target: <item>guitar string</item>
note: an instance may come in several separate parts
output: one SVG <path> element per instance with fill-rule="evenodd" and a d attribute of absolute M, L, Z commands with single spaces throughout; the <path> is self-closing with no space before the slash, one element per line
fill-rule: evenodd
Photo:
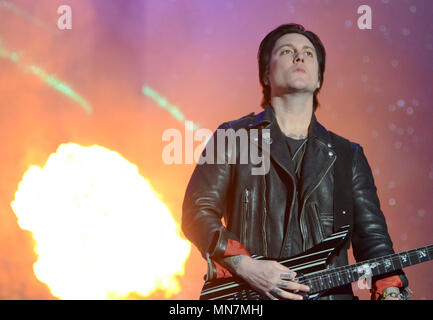
<path fill-rule="evenodd" d="M 318 281 L 324 277 L 324 276 L 331 275 L 341 272 L 348 272 L 352 269 L 356 269 L 356 268 L 361 266 L 367 262 L 361 262 L 350 266 L 344 266 L 333 269 L 331 269 L 318 272 L 323 274 L 321 275 L 315 274 L 313 278 L 308 279 L 308 275 L 303 276 L 299 278 L 299 283 L 303 284 L 307 283 L 304 281 L 314 281 L 319 285 Z M 391 263 L 393 263 L 401 260 L 400 256 L 404 254 L 404 252 L 402 253 L 393 254 L 386 256 L 377 258 L 373 258 L 371 263 L 376 262 L 373 260 L 391 260 Z M 432 246 L 423 247 L 421 248 L 407 251 L 406 253 L 409 257 L 409 263 L 410 261 L 410 257 L 418 257 L 419 262 L 415 264 L 429 261 L 433 259 L 433 258 L 428 258 L 427 260 L 423 261 L 419 259 L 419 255 L 415 252 L 410 251 L 418 251 L 428 247 L 428 251 L 433 248 L 433 244 Z M 389 271 L 390 272 L 400 269 L 393 265 L 394 269 Z M 390 258 L 386 259 L 388 257 L 395 256 L 393 255 L 398 255 L 394 258 Z M 350 283 L 357 280 L 347 282 Z M 411 262 L 411 265 L 414 265 L 414 263 Z M 404 266 L 401 267 L 404 268 Z"/>
<path fill-rule="evenodd" d="M 370 261 L 369 264 L 383 260 L 382 263 L 387 260 L 394 264 L 396 262 L 400 262 L 401 260 L 401 256 L 405 254 L 403 253 L 399 253 L 395 254 L 391 254 L 386 256 L 375 258 L 362 262 L 360 262 L 351 266 L 349 265 L 338 267 L 338 268 L 321 271 L 319 272 L 324 273 L 336 273 L 340 271 L 345 271 L 345 272 L 349 271 L 346 269 L 355 269 L 367 264 L 367 261 Z M 405 253 L 406 254 L 408 255 L 408 258 L 411 265 L 423 262 L 419 256 L 420 255 L 416 252 L 424 248 L 422 248 L 415 250 L 411 250 Z M 419 262 L 415 263 L 411 262 L 410 259 L 417 257 L 419 261 Z M 433 258 L 429 258 L 425 261 L 429 261 Z M 405 268 L 403 264 L 401 268 Z M 393 267 L 398 270 L 398 267 Z M 308 278 L 308 275 L 304 276 Z"/>
<path fill-rule="evenodd" d="M 351 277 L 355 278 L 357 276 L 353 277 L 353 272 L 364 264 L 361 264 L 357 267 L 358 264 L 355 265 L 351 266 L 340 267 L 337 269 L 333 269 L 321 271 L 317 274 L 310 278 L 306 275 L 299 278 L 299 282 L 302 284 L 309 282 L 314 282 L 319 285 L 319 282 L 321 279 L 322 281 L 327 277 L 331 280 L 337 279 L 336 276 L 339 273 L 348 273 Z M 392 264 L 398 261 L 402 261 L 398 258 L 393 258 L 389 259 Z M 394 265 L 393 265 L 394 269 L 392 270 L 386 271 L 382 274 L 400 269 Z M 420 263 L 430 261 L 428 260 L 418 262 Z M 349 281 L 346 283 L 351 283 L 357 280 Z M 404 269 L 404 266 L 400 267 Z M 365 274 L 364 272 L 361 276 Z M 333 279 L 330 278 L 333 277 Z M 341 280 L 336 280 L 339 281 Z"/>

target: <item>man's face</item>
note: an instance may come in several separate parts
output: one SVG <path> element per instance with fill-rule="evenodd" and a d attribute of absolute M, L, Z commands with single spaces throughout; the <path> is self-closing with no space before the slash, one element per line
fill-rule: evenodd
<path fill-rule="evenodd" d="M 318 77 L 319 71 L 317 56 L 314 46 L 309 39 L 302 35 L 297 33 L 290 33 L 282 36 L 277 40 L 272 51 L 269 66 L 269 71 L 265 84 L 271 85 L 271 95 L 281 95 L 292 92 L 309 92 L 313 93 L 320 85 Z"/>

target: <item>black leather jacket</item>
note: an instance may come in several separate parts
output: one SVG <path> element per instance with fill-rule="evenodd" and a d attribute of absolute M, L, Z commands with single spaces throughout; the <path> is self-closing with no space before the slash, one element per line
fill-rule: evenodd
<path fill-rule="evenodd" d="M 269 172 L 265 175 L 251 175 L 252 164 L 232 164 L 226 163 L 197 165 L 188 184 L 183 205 L 182 229 L 186 237 L 195 244 L 205 258 L 207 253 L 211 259 L 221 258 L 225 251 L 228 239 L 240 241 L 250 253 L 275 258 L 289 256 L 291 240 L 288 232 L 290 224 L 296 223 L 296 218 L 286 222 L 286 217 L 292 216 L 294 197 L 299 192 L 299 205 L 300 213 L 299 226 L 301 231 L 303 251 L 311 248 L 333 232 L 333 182 L 334 164 L 337 156 L 331 142 L 331 132 L 327 130 L 312 116 L 304 158 L 300 185 L 296 186 L 290 161 L 286 161 L 290 156 L 278 126 L 272 107 L 267 105 L 266 110 L 256 115 L 251 114 L 240 119 L 222 124 L 219 129 L 237 129 L 270 128 L 270 152 L 271 158 Z M 360 261 L 394 253 L 392 244 L 380 205 L 370 167 L 360 145 L 352 142 L 353 159 L 352 174 L 354 203 L 352 244 L 355 260 Z M 350 299 L 354 296 L 349 285 L 335 290 L 328 295 L 327 299 Z M 335 266 L 348 265 L 347 251 L 343 250 L 331 263 Z M 398 271 L 403 276 L 407 286 L 407 280 L 402 271 Z M 275 221 L 285 222 L 278 225 Z"/>

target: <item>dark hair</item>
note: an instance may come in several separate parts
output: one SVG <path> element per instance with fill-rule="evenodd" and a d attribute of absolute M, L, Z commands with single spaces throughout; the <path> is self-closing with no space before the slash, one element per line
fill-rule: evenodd
<path fill-rule="evenodd" d="M 257 58 L 258 58 L 259 70 L 259 78 L 263 93 L 261 105 L 263 108 L 270 103 L 271 94 L 271 90 L 270 86 L 265 84 L 264 81 L 265 76 L 269 70 L 269 64 L 272 51 L 277 40 L 282 36 L 289 33 L 297 33 L 305 36 L 310 40 L 316 50 L 319 68 L 319 75 L 320 87 L 315 90 L 313 98 L 313 111 L 314 113 L 319 105 L 317 95 L 321 88 L 323 83 L 324 77 L 326 53 L 324 46 L 318 36 L 312 32 L 307 30 L 300 24 L 291 23 L 289 24 L 285 24 L 278 27 L 269 33 L 262 41 L 260 45 Z"/>

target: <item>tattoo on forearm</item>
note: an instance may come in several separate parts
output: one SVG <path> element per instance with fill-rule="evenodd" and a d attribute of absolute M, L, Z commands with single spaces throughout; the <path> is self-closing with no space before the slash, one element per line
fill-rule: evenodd
<path fill-rule="evenodd" d="M 233 270 L 234 271 L 236 271 L 241 261 L 244 256 L 245 255 L 235 255 L 237 256 L 233 256 L 225 258 L 223 260 L 227 266 Z"/>
<path fill-rule="evenodd" d="M 233 256 L 232 259 L 232 264 L 234 269 L 236 270 L 239 265 L 241 260 L 242 260 L 243 256 L 241 255 L 237 255 L 239 256 Z"/>

